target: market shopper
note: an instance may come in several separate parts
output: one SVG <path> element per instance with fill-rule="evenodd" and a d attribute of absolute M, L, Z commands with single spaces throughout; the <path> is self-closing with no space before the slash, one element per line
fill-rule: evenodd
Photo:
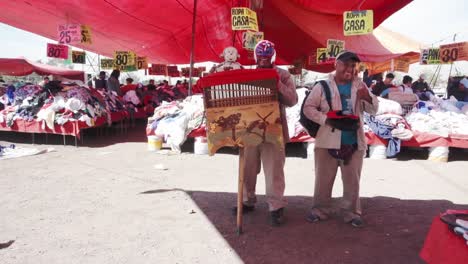
<path fill-rule="evenodd" d="M 275 145 L 271 143 L 263 143 L 254 147 L 244 147 L 244 156 L 245 160 L 244 173 L 244 184 L 243 213 L 253 212 L 256 201 L 256 195 L 255 193 L 257 176 L 260 172 L 262 164 L 265 175 L 266 193 L 270 216 L 270 223 L 274 226 L 278 226 L 284 224 L 284 207 L 288 204 L 284 197 L 285 183 L 284 175 L 285 151 L 280 149 Z M 264 39 L 258 43 L 255 48 L 254 55 L 258 69 L 269 68 L 275 69 L 279 76 L 278 90 L 280 95 L 281 114 L 284 139 L 289 140 L 285 111 L 285 106 L 294 106 L 298 100 L 294 82 L 288 71 L 279 68 L 274 64 L 276 56 L 275 48 L 273 43 Z M 233 207 L 233 213 L 237 213 L 237 207 Z"/>
<path fill-rule="evenodd" d="M 107 89 L 109 92 L 113 92 L 117 93 L 117 95 L 121 96 L 120 84 L 119 79 L 120 75 L 120 71 L 118 70 L 113 70 L 111 74 L 109 79 L 107 81 Z"/>
<path fill-rule="evenodd" d="M 382 81 L 377 82 L 375 86 L 372 89 L 372 93 L 377 96 L 384 96 L 389 93 L 387 91 L 384 95 L 383 92 L 392 87 L 393 87 L 393 81 L 395 77 L 396 76 L 392 73 L 387 73 L 384 80 Z"/>
<path fill-rule="evenodd" d="M 99 90 L 103 90 L 106 89 L 107 86 L 106 73 L 105 71 L 101 71 L 99 74 L 99 78 L 94 78 L 95 88 L 95 89 Z"/>
<path fill-rule="evenodd" d="M 434 94 L 432 90 L 430 88 L 428 84 L 425 80 L 426 78 L 425 74 L 420 74 L 419 79 L 412 84 L 412 88 L 414 93 L 419 94 L 427 92 Z"/>
<path fill-rule="evenodd" d="M 44 77 L 43 80 L 43 86 L 44 86 L 49 83 L 50 80 L 49 77 Z"/>
<path fill-rule="evenodd" d="M 136 91 L 137 87 L 137 85 L 132 82 L 135 81 L 131 78 L 127 78 L 126 81 L 126 85 L 125 85 L 120 88 L 121 90 L 122 95 L 124 95 L 129 91 Z"/>
<path fill-rule="evenodd" d="M 402 80 L 403 84 L 398 87 L 398 90 L 401 92 L 406 93 L 413 94 L 413 90 L 411 86 L 412 84 L 412 80 L 413 80 L 411 76 L 407 75 L 405 75 Z"/>
<path fill-rule="evenodd" d="M 304 110 L 306 117 L 320 125 L 315 141 L 315 183 L 313 207 L 306 219 L 311 222 L 315 222 L 328 219 L 332 214 L 338 214 L 342 216 L 345 222 L 350 223 L 357 228 L 363 225 L 360 202 L 359 191 L 361 173 L 365 151 L 367 147 L 363 127 L 363 112 L 375 114 L 378 107 L 378 98 L 369 92 L 365 83 L 355 76 L 356 64 L 361 61 L 355 53 L 348 51 L 344 51 L 337 56 L 335 64 L 336 72 L 329 75 L 326 81 L 331 93 L 331 110 L 327 102 L 326 95 L 320 83 L 316 84 L 305 101 Z M 327 117 L 327 111 L 347 109 L 353 114 L 359 117 L 359 128 L 350 130 L 336 127 L 336 121 Z M 337 207 L 332 205 L 331 197 L 333 185 L 338 168 L 340 168 L 343 182 L 343 196 L 341 205 Z"/>
<path fill-rule="evenodd" d="M 454 96 L 458 101 L 467 102 L 468 102 L 468 78 L 466 77 L 465 77 L 459 81 L 458 85 L 455 86 L 454 89 L 450 89 L 449 94 L 449 96 Z"/>

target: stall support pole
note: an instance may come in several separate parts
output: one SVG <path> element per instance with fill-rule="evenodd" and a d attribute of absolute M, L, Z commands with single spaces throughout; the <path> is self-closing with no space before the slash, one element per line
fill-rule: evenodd
<path fill-rule="evenodd" d="M 237 233 L 238 235 L 242 234 L 243 230 L 242 231 L 243 219 L 243 195 L 244 181 L 245 161 L 244 148 L 240 148 L 239 151 L 239 161 L 238 186 L 237 208 Z"/>
<path fill-rule="evenodd" d="M 194 57 L 195 42 L 196 24 L 196 20 L 197 4 L 197 0 L 194 0 L 193 14 L 192 29 L 192 40 L 190 57 L 190 61 L 189 80 L 189 88 L 188 95 L 191 96 L 192 94 L 192 83 L 193 77 Z"/>

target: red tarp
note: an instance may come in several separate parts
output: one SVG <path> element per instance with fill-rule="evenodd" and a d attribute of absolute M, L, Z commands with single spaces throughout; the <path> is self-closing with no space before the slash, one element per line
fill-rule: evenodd
<path fill-rule="evenodd" d="M 455 233 L 449 229 L 447 225 L 440 220 L 440 217 L 434 217 L 431 227 L 424 243 L 424 246 L 420 253 L 420 257 L 428 264 L 439 264 L 437 263 L 451 264 L 468 263 L 468 251 L 466 241 L 463 237 L 455 235 Z"/>
<path fill-rule="evenodd" d="M 23 76 L 28 75 L 34 72 L 40 75 L 58 75 L 66 78 L 72 80 L 77 80 L 84 81 L 84 72 L 82 71 L 71 70 L 53 66 L 32 62 L 25 59 L 18 59 L 0 58 L 0 75 Z"/>
<path fill-rule="evenodd" d="M 59 24 L 75 23 L 89 25 L 92 31 L 92 45 L 77 45 L 81 48 L 112 57 L 114 50 L 131 50 L 142 56 L 148 56 L 150 63 L 161 63 L 184 64 L 189 62 L 191 42 L 193 0 L 179 0 L 175 1 L 159 0 L 150 1 L 144 0 L 106 0 L 102 1 L 88 0 L 43 0 L 27 1 L 11 0 L 2 2 L 1 22 L 53 39 L 57 39 L 57 28 Z M 345 40 L 347 49 L 357 52 L 364 62 L 385 61 L 399 55 L 393 53 L 380 44 L 374 35 L 344 37 L 343 32 L 342 17 L 343 11 L 373 9 L 375 28 L 389 16 L 410 2 L 412 0 L 395 0 L 391 1 L 379 0 L 327 0 L 270 0 L 266 1 L 228 0 L 198 0 L 196 31 L 195 61 L 219 61 L 219 55 L 224 48 L 233 44 L 241 51 L 241 64 L 253 64 L 252 56 L 242 49 L 241 33 L 232 33 L 230 11 L 232 4 L 236 6 L 252 3 L 264 3 L 254 10 L 258 12 L 259 29 L 265 32 L 265 38 L 276 43 L 278 54 L 278 64 L 292 64 L 297 61 L 304 61 L 320 47 L 325 47 L 327 39 L 332 38 Z M 331 71 L 333 66 L 309 66 L 312 70 Z"/>

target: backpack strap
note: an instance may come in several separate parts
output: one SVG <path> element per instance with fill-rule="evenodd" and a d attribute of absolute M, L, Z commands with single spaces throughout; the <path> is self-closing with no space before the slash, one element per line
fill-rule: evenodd
<path fill-rule="evenodd" d="M 330 110 L 332 110 L 331 93 L 329 86 L 326 80 L 320 80 L 319 82 L 321 85 L 324 92 L 325 92 L 326 100 L 329 106 Z"/>

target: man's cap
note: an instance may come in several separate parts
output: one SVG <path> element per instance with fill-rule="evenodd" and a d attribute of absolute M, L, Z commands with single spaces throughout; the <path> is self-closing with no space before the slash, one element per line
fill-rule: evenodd
<path fill-rule="evenodd" d="M 344 62 L 349 60 L 353 60 L 357 62 L 361 62 L 361 61 L 358 56 L 354 53 L 353 52 L 344 50 L 336 56 L 336 60 L 339 60 Z"/>

